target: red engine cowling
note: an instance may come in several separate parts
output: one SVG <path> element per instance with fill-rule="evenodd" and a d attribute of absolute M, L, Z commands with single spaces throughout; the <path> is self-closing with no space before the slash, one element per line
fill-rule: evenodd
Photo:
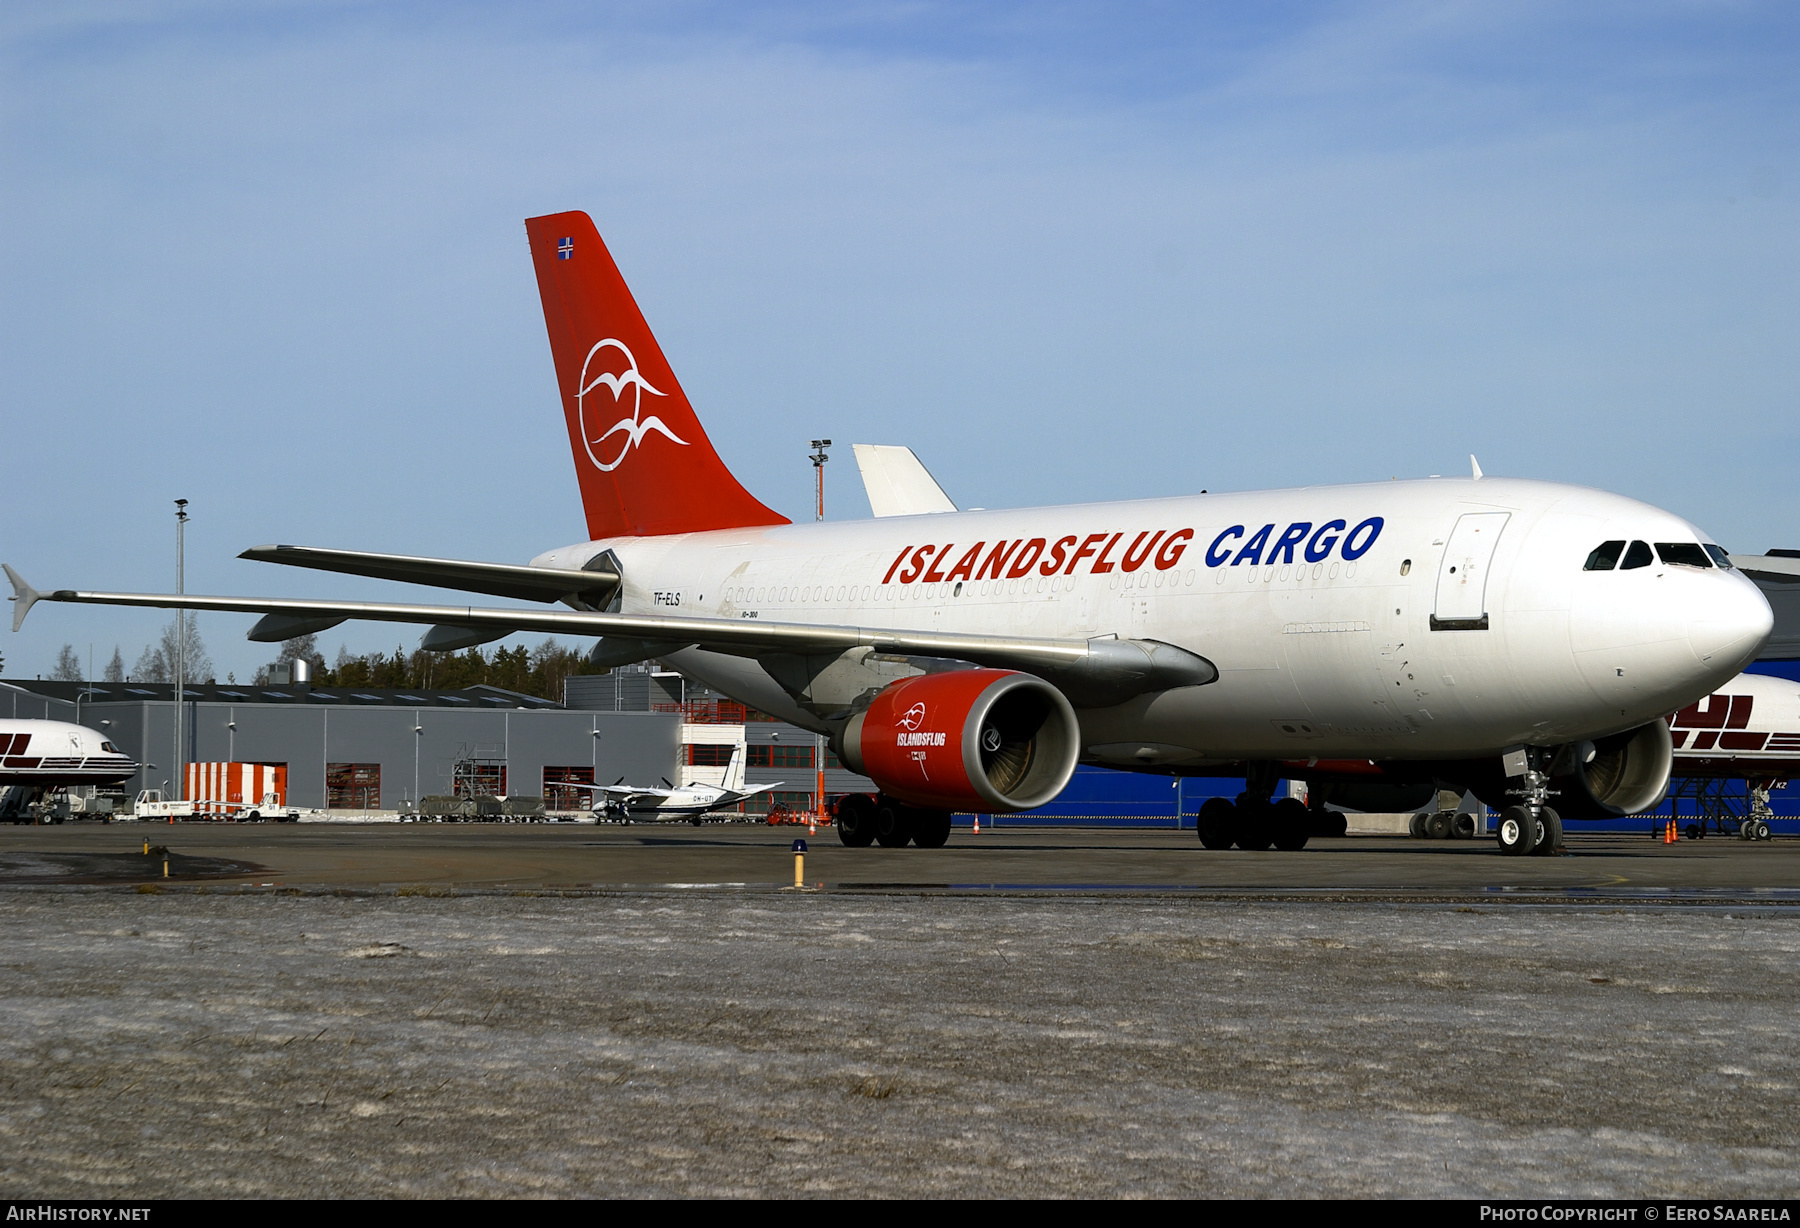
<path fill-rule="evenodd" d="M 1079 726 L 1072 708 L 1060 691 L 1038 678 L 1012 670 L 968 669 L 922 676 L 891 684 L 845 727 L 840 755 L 849 768 L 874 780 L 888 796 L 917 806 L 984 813 L 1019 811 L 1044 805 L 1059 795 L 1074 771 L 1080 748 Z"/>

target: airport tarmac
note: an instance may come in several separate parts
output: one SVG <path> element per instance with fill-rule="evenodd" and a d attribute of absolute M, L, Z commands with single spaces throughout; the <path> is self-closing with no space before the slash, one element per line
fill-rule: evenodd
<path fill-rule="evenodd" d="M 823 832 L 813 842 L 825 891 L 785 893 L 792 828 L 232 827 L 175 824 L 0 830 L 0 923 L 7 935 L 0 1021 L 0 1184 L 7 1196 L 1192 1195 L 1792 1197 L 1796 1184 L 1800 907 L 1790 906 L 1800 845 L 1572 837 L 1569 857 L 1513 862 L 1481 843 L 1340 839 L 1297 853 L 1206 853 L 1175 833 L 1025 830 L 956 834 L 949 850 L 842 850 Z M 116 870 L 146 834 L 172 850 L 170 880 Z"/>
<path fill-rule="evenodd" d="M 390 890 L 402 888 L 595 890 L 673 887 L 750 891 L 775 890 L 792 884 L 791 842 L 807 840 L 806 879 L 815 889 L 851 891 L 1068 892 L 1287 893 L 1485 898 L 1500 893 L 1619 896 L 1641 894 L 1720 899 L 1745 893 L 1772 903 L 1800 893 L 1800 841 L 1746 842 L 1722 837 L 1666 845 L 1646 835 L 1571 834 L 1565 854 L 1552 858 L 1502 856 L 1493 840 L 1417 841 L 1399 837 L 1316 839 L 1300 852 L 1204 851 L 1190 830 L 1015 828 L 955 832 L 943 850 L 844 848 L 833 831 L 756 825 L 372 824 L 85 823 L 50 827 L 0 827 L 0 885 L 160 880 L 161 860 L 138 852 L 145 843 L 170 850 L 173 882 L 207 880 L 279 887 Z"/>

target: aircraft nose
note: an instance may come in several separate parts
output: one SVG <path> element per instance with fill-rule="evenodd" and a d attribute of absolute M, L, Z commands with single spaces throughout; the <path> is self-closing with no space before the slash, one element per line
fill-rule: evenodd
<path fill-rule="evenodd" d="M 1735 673 L 1754 659 L 1773 630 L 1773 612 L 1762 592 L 1743 576 L 1732 576 L 1734 582 L 1722 593 L 1709 593 L 1707 599 L 1691 608 L 1688 624 L 1688 637 L 1691 648 L 1702 663 L 1714 667 L 1728 667 Z"/>

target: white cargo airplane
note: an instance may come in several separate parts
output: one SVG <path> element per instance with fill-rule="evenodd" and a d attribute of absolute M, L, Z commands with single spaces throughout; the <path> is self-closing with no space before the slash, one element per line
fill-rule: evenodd
<path fill-rule="evenodd" d="M 749 705 L 827 736 L 842 761 L 879 784 L 880 801 L 839 814 L 845 843 L 942 845 L 953 811 L 1004 812 L 1039 807 L 1059 794 L 1079 761 L 1154 773 L 1247 776 L 1246 794 L 1201 816 L 1206 846 L 1300 847 L 1308 831 L 1302 806 L 1270 801 L 1277 780 L 1443 782 L 1501 806 L 1500 845 L 1511 853 L 1553 852 L 1562 819 L 1635 813 L 1663 797 L 1672 764 L 1667 715 L 1713 692 L 1753 660 L 1773 625 L 1769 604 L 1704 533 L 1668 511 L 1592 489 L 1527 480 L 1438 479 L 795 525 L 758 502 L 723 466 L 589 217 L 576 211 L 526 221 L 591 539 L 514 566 L 283 546 L 253 548 L 243 557 L 565 604 L 568 610 L 35 590 L 13 574 L 16 626 L 37 600 L 264 613 L 250 638 L 275 641 L 356 618 L 431 624 L 427 646 L 475 643 L 516 631 L 597 635 L 596 665 L 658 659 Z"/>
<path fill-rule="evenodd" d="M 595 814 L 621 817 L 631 820 L 670 821 L 686 819 L 697 825 L 708 814 L 729 808 L 754 795 L 779 788 L 784 781 L 745 789 L 744 747 L 734 747 L 724 774 L 722 787 L 697 782 L 664 788 L 627 785 L 622 781 L 610 786 L 561 781 L 559 787 L 588 791 L 595 795 Z"/>
<path fill-rule="evenodd" d="M 95 730 L 61 721 L 0 719 L 0 818 L 20 823 L 28 820 L 28 805 L 44 789 L 70 786 L 115 784 L 128 779 L 138 771 L 138 764 Z"/>
<path fill-rule="evenodd" d="M 1786 678 L 1747 673 L 1730 680 L 1712 694 L 1670 716 L 1676 776 L 1786 781 L 1800 774 L 1800 685 Z"/>

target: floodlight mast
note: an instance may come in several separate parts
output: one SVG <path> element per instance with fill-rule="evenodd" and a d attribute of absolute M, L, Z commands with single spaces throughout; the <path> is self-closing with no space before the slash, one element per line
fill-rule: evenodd
<path fill-rule="evenodd" d="M 813 449 L 810 458 L 815 469 L 817 492 L 816 519 L 822 523 L 824 516 L 823 485 L 824 466 L 828 461 L 828 450 L 832 443 L 831 439 L 816 439 L 811 442 Z M 813 811 L 815 819 L 824 817 L 825 809 L 824 768 L 825 741 L 822 735 L 815 735 L 815 766 L 816 772 Z"/>
<path fill-rule="evenodd" d="M 817 486 L 817 498 L 816 519 L 822 522 L 824 515 L 823 488 L 823 467 L 828 460 L 827 451 L 832 444 L 831 439 L 816 439 L 811 442 L 814 451 L 809 455 L 815 469 Z"/>
<path fill-rule="evenodd" d="M 172 800 L 184 800 L 186 759 L 184 707 L 185 672 L 185 636 L 186 624 L 185 611 L 177 608 L 177 647 L 175 667 L 174 712 L 174 787 L 171 793 Z M 184 594 L 184 548 L 185 526 L 189 519 L 186 499 L 175 499 L 177 528 L 177 595 Z"/>

